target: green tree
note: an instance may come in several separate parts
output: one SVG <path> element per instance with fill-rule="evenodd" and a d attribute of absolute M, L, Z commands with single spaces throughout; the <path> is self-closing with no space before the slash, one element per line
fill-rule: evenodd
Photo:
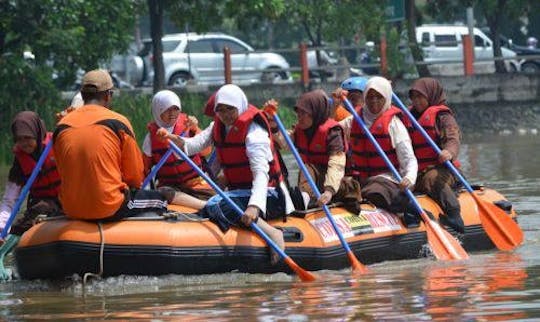
<path fill-rule="evenodd" d="M 59 100 L 58 86 L 63 87 L 74 82 L 77 69 L 89 70 L 107 62 L 113 53 L 125 51 L 132 37 L 132 32 L 139 2 L 131 0 L 43 0 L 37 1 L 29 0 L 7 1 L 0 1 L 0 107 L 0 127 L 9 128 L 9 123 L 14 114 L 22 110 L 42 111 L 47 106 L 56 106 L 60 109 L 65 107 Z M 53 115 L 43 115 L 50 128 L 54 124 Z M 34 58 L 24 58 L 25 52 Z M 3 142 L 11 142 L 4 138 Z"/>

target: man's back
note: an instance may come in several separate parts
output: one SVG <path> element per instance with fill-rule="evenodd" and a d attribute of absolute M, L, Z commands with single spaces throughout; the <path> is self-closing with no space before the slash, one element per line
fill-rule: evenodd
<path fill-rule="evenodd" d="M 137 145 L 131 125 L 125 117 L 102 106 L 96 105 L 86 105 L 70 113 L 59 123 L 55 133 L 54 150 L 58 168 L 62 181 L 59 197 L 65 212 L 70 217 L 84 219 L 98 219 L 112 216 L 120 207 L 124 199 L 124 191 L 129 187 L 140 187 L 143 174 L 143 169 L 141 153 Z"/>

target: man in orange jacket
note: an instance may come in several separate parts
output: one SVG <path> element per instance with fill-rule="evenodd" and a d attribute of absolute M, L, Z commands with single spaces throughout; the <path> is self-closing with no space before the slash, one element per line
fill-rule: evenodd
<path fill-rule="evenodd" d="M 72 218 L 90 220 L 116 220 L 147 211 L 154 211 L 161 213 L 166 210 L 167 202 L 162 194 L 156 191 L 140 190 L 143 178 L 143 164 L 141 152 L 137 144 L 132 126 L 126 117 L 110 109 L 113 96 L 113 82 L 108 72 L 104 70 L 93 70 L 84 75 L 81 91 L 84 105 L 68 114 L 60 121 L 54 133 L 54 152 L 62 183 L 60 190 L 59 198 L 67 216 Z"/>

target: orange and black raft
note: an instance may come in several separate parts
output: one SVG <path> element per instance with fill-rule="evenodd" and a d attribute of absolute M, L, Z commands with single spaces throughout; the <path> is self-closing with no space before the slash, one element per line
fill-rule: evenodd
<path fill-rule="evenodd" d="M 291 272 L 289 267 L 282 262 L 275 265 L 270 265 L 268 248 L 260 237 L 248 230 L 232 228 L 225 234 L 212 222 L 177 208 L 178 212 L 172 212 L 162 217 L 148 217 L 132 218 L 118 222 L 100 224 L 62 218 L 51 218 L 38 223 L 23 235 L 15 252 L 16 265 L 22 279 L 47 278 L 60 278 L 74 274 L 97 273 L 101 271 L 104 276 L 122 275 L 201 274 L 221 273 L 235 271 L 257 273 Z M 426 256 L 426 233 L 423 223 L 416 227 L 406 227 L 397 215 L 366 205 L 359 214 L 353 214 L 338 206 L 331 207 L 332 214 L 352 250 L 362 263 L 367 264 L 389 260 L 408 259 Z M 279 220 L 270 222 L 283 230 L 286 243 L 286 252 L 294 261 L 306 270 L 342 269 L 350 266 L 347 256 L 323 210 L 315 210 L 290 215 L 285 221 Z M 467 251 L 489 250 L 495 247 L 482 228 L 475 200 L 464 191 L 459 197 L 463 217 L 466 227 L 464 236 L 460 236 Z M 493 202 L 515 220 L 517 216 L 510 203 L 499 193 L 491 189 L 481 187 L 476 190 L 484 201 Z M 437 204 L 425 196 L 418 196 L 420 205 L 437 219 L 442 211 Z"/>

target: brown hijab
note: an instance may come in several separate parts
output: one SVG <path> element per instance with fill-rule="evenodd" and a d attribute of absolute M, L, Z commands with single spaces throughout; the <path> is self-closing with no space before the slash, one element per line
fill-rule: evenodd
<path fill-rule="evenodd" d="M 313 118 L 313 124 L 309 129 L 303 130 L 306 136 L 311 140 L 320 125 L 327 121 L 331 115 L 332 111 L 331 105 L 326 94 L 323 90 L 319 89 L 304 94 L 300 96 L 296 103 L 295 108 L 303 110 Z M 327 145 L 327 151 L 331 154 L 344 151 L 344 145 L 341 126 L 330 130 L 326 141 Z"/>
<path fill-rule="evenodd" d="M 38 148 L 36 152 L 39 154 L 42 149 L 42 144 L 40 144 L 44 139 L 46 135 L 46 130 L 45 125 L 43 121 L 35 112 L 29 111 L 24 111 L 17 114 L 14 118 L 11 124 L 11 128 L 12 134 L 14 139 L 19 136 L 29 136 L 35 138 L 38 142 Z"/>
<path fill-rule="evenodd" d="M 446 95 L 442 86 L 439 81 L 433 78 L 425 77 L 427 78 L 421 78 L 415 81 L 411 87 L 409 91 L 409 96 L 413 90 L 419 92 L 426 97 L 430 107 L 431 106 L 441 105 L 446 103 Z"/>
<path fill-rule="evenodd" d="M 330 117 L 332 111 L 326 93 L 321 89 L 308 92 L 300 96 L 296 103 L 295 107 L 304 111 L 310 115 L 313 119 L 313 124 L 311 128 L 316 129 Z"/>

